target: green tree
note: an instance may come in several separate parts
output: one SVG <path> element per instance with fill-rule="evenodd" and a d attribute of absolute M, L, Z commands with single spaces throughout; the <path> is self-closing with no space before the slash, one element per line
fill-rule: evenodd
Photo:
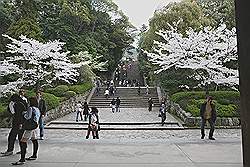
<path fill-rule="evenodd" d="M 229 29 L 230 27 L 230 29 L 236 26 L 235 19 L 235 7 L 234 0 L 197 0 L 198 4 L 199 5 L 201 6 L 206 16 L 207 17 L 211 20 L 212 26 L 217 26 L 222 22 L 226 24 Z"/>
<path fill-rule="evenodd" d="M 195 30 L 200 30 L 203 26 L 208 25 L 209 25 L 210 21 L 204 14 L 202 8 L 194 1 L 189 0 L 185 0 L 178 3 L 171 3 L 163 8 L 157 11 L 155 11 L 154 15 L 149 21 L 149 30 L 145 33 L 143 42 L 141 44 L 141 48 L 142 48 L 149 51 L 152 49 L 154 39 L 155 40 L 160 40 L 159 36 L 155 34 L 156 31 L 163 30 L 169 30 L 169 24 L 173 25 L 178 23 L 178 31 L 184 34 L 189 27 L 193 28 Z"/>

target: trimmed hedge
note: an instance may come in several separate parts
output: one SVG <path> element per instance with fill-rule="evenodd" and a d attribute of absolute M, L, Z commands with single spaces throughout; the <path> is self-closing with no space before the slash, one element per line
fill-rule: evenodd
<path fill-rule="evenodd" d="M 75 85 L 69 86 L 69 90 L 72 91 L 73 91 L 78 94 L 82 94 L 86 92 L 86 91 L 91 89 L 93 87 L 92 83 L 88 82 L 80 85 Z"/>
<path fill-rule="evenodd" d="M 58 85 L 57 87 L 53 88 L 49 88 L 44 91 L 51 94 L 52 94 L 58 97 L 61 97 L 65 95 L 63 94 L 69 90 L 69 87 L 66 85 Z"/>
<path fill-rule="evenodd" d="M 58 106 L 59 106 L 61 99 L 61 98 L 55 96 L 55 95 L 47 93 L 43 93 L 43 97 L 46 102 L 48 108 L 46 109 L 49 110 L 55 108 Z"/>
<path fill-rule="evenodd" d="M 64 93 L 64 97 L 68 98 L 67 99 L 71 97 L 73 97 L 77 94 L 73 91 L 68 91 Z"/>
<path fill-rule="evenodd" d="M 209 95 L 213 97 L 214 100 L 213 100 L 216 107 L 217 115 L 219 117 L 235 117 L 239 116 L 240 94 L 239 92 L 233 91 L 218 91 L 214 92 L 209 92 Z M 194 92 L 181 92 L 174 94 L 171 96 L 171 100 L 179 104 L 185 111 L 189 112 L 194 116 L 199 116 L 200 114 L 200 108 L 201 104 L 205 102 L 205 92 L 196 92 L 192 91 Z"/>

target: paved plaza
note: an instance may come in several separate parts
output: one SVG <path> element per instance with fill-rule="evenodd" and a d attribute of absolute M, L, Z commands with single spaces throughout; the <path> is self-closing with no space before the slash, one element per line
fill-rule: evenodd
<path fill-rule="evenodd" d="M 242 167 L 241 138 L 241 133 L 240 129 L 215 129 L 215 141 L 208 140 L 207 137 L 203 140 L 200 139 L 200 133 L 199 129 L 187 130 L 156 130 L 152 131 L 142 130 L 138 131 L 120 130 L 106 130 L 100 131 L 100 140 L 85 139 L 86 131 L 78 130 L 60 130 L 46 129 L 46 133 L 45 140 L 39 142 L 40 146 L 37 161 L 28 162 L 23 166 L 32 167 L 120 167 L 132 166 L 139 167 L 205 167 Z M 103 122 L 114 122 L 119 121 L 126 122 L 161 121 L 158 117 L 158 108 L 150 113 L 145 109 L 122 109 L 120 113 L 111 113 L 109 109 L 100 109 L 100 120 Z M 0 167 L 5 167 L 10 166 L 10 163 L 18 160 L 20 155 L 14 155 L 7 157 L 0 157 Z M 7 138 L 9 129 L 0 129 L 0 150 L 5 150 L 7 145 Z M 75 112 L 57 120 L 58 121 L 75 121 Z M 32 145 L 29 141 L 27 157 L 32 153 Z M 167 121 L 176 121 L 169 114 Z M 16 141 L 15 151 L 19 151 L 19 147 Z"/>

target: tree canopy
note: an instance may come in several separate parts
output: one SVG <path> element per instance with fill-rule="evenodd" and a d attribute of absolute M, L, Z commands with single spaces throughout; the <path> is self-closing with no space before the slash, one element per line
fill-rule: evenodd
<path fill-rule="evenodd" d="M 110 0 L 45 0 L 41 1 L 37 0 L 5 0 L 0 3 L 0 14 L 2 24 L 0 34 L 6 34 L 12 37 L 17 38 L 21 35 L 44 42 L 59 40 L 66 43 L 65 44 L 64 50 L 71 51 L 69 55 L 87 51 L 93 56 L 93 58 L 102 56 L 102 61 L 107 61 L 107 71 L 112 71 L 117 65 L 122 55 L 123 50 L 133 42 L 129 29 L 133 28 L 128 19 L 121 11 L 118 11 L 117 5 Z M 1 41 L 0 51 L 6 50 L 5 46 L 8 42 L 7 40 L 1 37 Z"/>

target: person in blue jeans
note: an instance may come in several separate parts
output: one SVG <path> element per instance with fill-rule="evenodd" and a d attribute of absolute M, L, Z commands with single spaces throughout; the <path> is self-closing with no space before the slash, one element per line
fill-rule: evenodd
<path fill-rule="evenodd" d="M 47 106 L 45 101 L 42 97 L 42 91 L 40 90 L 39 89 L 36 93 L 36 97 L 38 104 L 38 109 L 39 109 L 41 114 L 40 115 L 39 121 L 40 137 L 39 139 L 42 140 L 44 140 L 44 117 L 46 116 Z"/>

